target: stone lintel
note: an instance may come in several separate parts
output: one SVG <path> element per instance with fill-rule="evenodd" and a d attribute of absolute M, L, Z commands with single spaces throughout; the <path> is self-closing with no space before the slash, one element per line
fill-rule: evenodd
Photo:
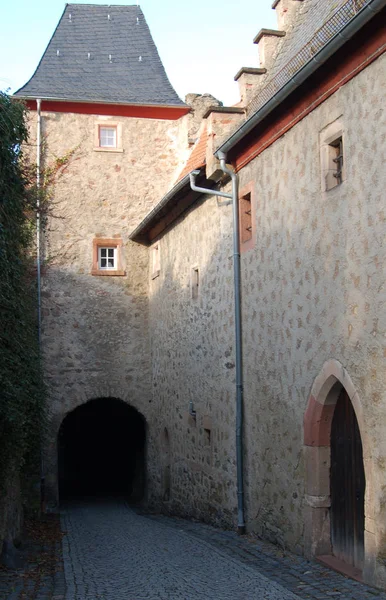
<path fill-rule="evenodd" d="M 245 113 L 245 108 L 235 107 L 234 107 L 212 106 L 208 108 L 208 110 L 204 113 L 203 117 L 204 119 L 208 118 L 210 114 L 214 112 L 218 113 L 233 114 L 238 113 L 236 114 L 241 114 Z"/>
<path fill-rule="evenodd" d="M 267 73 L 267 69 L 263 68 L 243 67 L 241 67 L 241 68 L 237 73 L 234 78 L 234 81 L 237 81 L 243 74 L 258 75 L 263 75 Z"/>
<path fill-rule="evenodd" d="M 283 37 L 287 34 L 286 33 L 285 31 L 269 29 L 264 29 L 263 27 L 256 36 L 253 41 L 254 44 L 258 44 L 261 39 L 266 36 L 275 37 Z"/>

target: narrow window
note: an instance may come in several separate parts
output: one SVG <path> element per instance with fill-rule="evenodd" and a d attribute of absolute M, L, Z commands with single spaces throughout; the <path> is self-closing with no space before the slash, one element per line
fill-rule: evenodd
<path fill-rule="evenodd" d="M 158 243 L 152 248 L 152 275 L 151 275 L 153 279 L 159 276 L 160 272 L 160 247 Z"/>
<path fill-rule="evenodd" d="M 343 178 L 343 143 L 342 136 L 330 143 L 329 145 L 331 149 L 330 152 L 333 165 L 333 171 L 332 175 L 336 181 L 336 185 L 342 184 Z"/>
<path fill-rule="evenodd" d="M 251 193 L 249 192 L 240 197 L 240 226 L 241 240 L 240 240 L 242 244 L 252 239 L 252 225 L 251 202 Z"/>
<path fill-rule="evenodd" d="M 192 299 L 196 299 L 198 298 L 199 286 L 200 283 L 199 278 L 199 268 L 197 267 L 193 267 L 191 273 L 191 291 Z"/>
<path fill-rule="evenodd" d="M 104 270 L 116 270 L 117 266 L 117 258 L 116 256 L 117 248 L 113 247 L 107 248 L 109 247 L 98 247 L 98 263 L 99 269 Z"/>
<path fill-rule="evenodd" d="M 113 127 L 99 126 L 99 146 L 105 148 L 117 148 L 117 127 Z"/>
<path fill-rule="evenodd" d="M 211 442 L 211 430 L 209 429 L 204 428 L 204 435 L 205 445 L 210 446 Z"/>
<path fill-rule="evenodd" d="M 345 178 L 344 151 L 344 125 L 342 119 L 340 118 L 325 127 L 319 132 L 321 168 L 321 181 L 322 191 L 329 191 L 339 186 L 344 182 Z"/>

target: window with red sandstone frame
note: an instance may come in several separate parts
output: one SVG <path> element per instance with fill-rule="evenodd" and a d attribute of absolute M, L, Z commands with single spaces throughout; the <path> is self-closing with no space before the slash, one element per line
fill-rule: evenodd
<path fill-rule="evenodd" d="M 122 126 L 120 122 L 116 121 L 110 121 L 108 117 L 103 119 L 95 121 L 94 128 L 94 150 L 101 152 L 123 152 L 122 143 Z"/>

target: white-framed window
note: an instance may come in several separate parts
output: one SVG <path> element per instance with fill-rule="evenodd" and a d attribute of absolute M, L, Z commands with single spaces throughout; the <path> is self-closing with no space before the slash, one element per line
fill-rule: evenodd
<path fill-rule="evenodd" d="M 117 126 L 105 126 L 99 125 L 99 146 L 102 148 L 117 148 Z"/>
<path fill-rule="evenodd" d="M 98 247 L 98 268 L 102 270 L 117 270 L 117 247 Z"/>
<path fill-rule="evenodd" d="M 107 117 L 102 119 L 96 119 L 94 123 L 94 151 L 99 152 L 106 152 L 119 153 L 123 152 L 122 141 L 122 124 L 115 120 L 111 120 Z"/>

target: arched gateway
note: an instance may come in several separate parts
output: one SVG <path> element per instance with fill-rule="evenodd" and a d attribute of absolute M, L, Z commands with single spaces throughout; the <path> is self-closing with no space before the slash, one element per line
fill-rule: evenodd
<path fill-rule="evenodd" d="M 58 441 L 59 494 L 61 502 L 65 497 L 84 496 L 106 496 L 117 495 L 124 496 L 134 502 L 142 500 L 145 492 L 145 455 L 146 427 L 145 420 L 139 412 L 124 402 L 115 398 L 98 398 L 90 401 L 76 408 L 65 417 L 59 430 Z"/>
<path fill-rule="evenodd" d="M 357 394 L 350 378 L 342 366 L 335 359 L 326 363 L 313 385 L 304 420 L 304 436 L 306 463 L 306 550 L 309 555 L 318 556 L 350 574 L 359 576 L 364 567 L 365 549 L 365 496 L 366 484 L 361 433 L 363 426 L 362 408 Z"/>

